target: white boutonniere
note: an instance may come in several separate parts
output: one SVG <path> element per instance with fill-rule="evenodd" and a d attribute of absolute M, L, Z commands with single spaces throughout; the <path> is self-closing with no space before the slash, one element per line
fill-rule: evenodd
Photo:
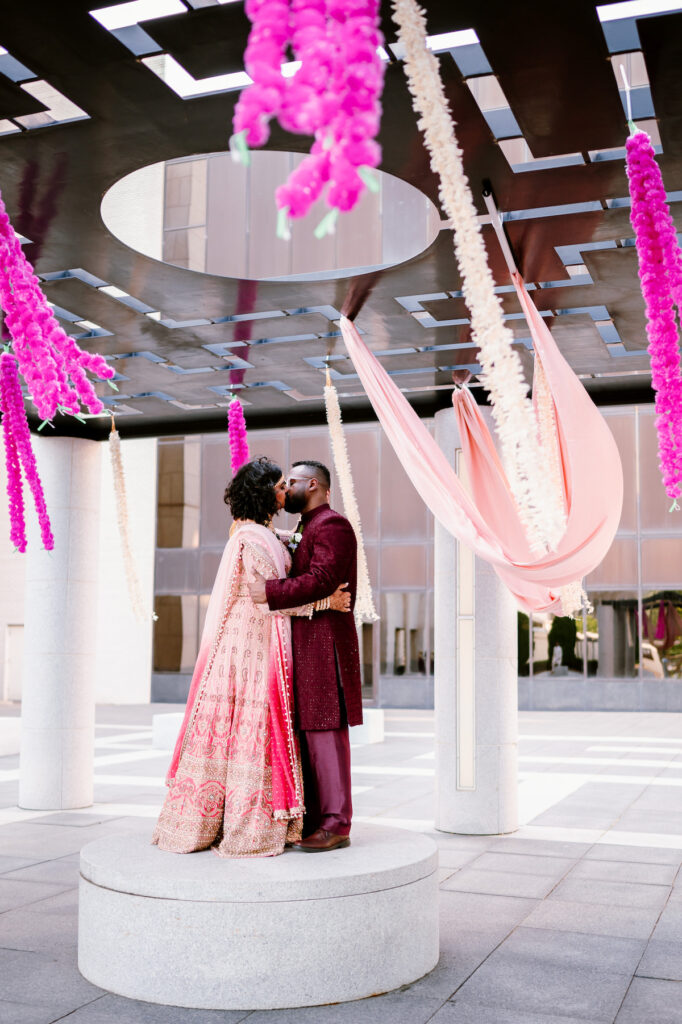
<path fill-rule="evenodd" d="M 291 536 L 289 540 L 287 545 L 289 549 L 292 553 L 296 550 L 302 538 L 302 531 L 295 531 Z"/>

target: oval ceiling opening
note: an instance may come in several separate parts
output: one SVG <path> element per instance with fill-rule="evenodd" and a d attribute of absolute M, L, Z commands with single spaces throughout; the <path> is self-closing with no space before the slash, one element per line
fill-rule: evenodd
<path fill-rule="evenodd" d="M 229 152 L 210 153 L 153 164 L 126 175 L 106 192 L 100 209 L 106 227 L 124 244 L 151 258 L 192 271 L 240 279 L 285 281 L 290 280 L 313 281 L 346 277 L 393 266 L 419 254 L 433 242 L 440 228 L 440 214 L 432 202 L 414 186 L 392 175 L 377 170 L 378 192 L 366 191 L 353 212 L 339 215 L 335 233 L 318 240 L 313 232 L 329 209 L 321 199 L 305 218 L 291 222 L 291 239 L 277 238 L 277 210 L 274 199 L 275 190 L 304 156 L 287 152 L 253 151 L 248 167 L 234 163 Z"/>

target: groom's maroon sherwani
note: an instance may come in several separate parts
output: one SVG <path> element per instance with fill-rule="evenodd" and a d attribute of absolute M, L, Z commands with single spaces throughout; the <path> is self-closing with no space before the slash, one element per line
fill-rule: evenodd
<path fill-rule="evenodd" d="M 292 624 L 296 716 L 300 730 L 306 806 L 306 833 L 321 827 L 340 835 L 349 834 L 352 815 L 348 726 L 362 723 L 361 677 L 357 634 L 352 613 L 315 612 L 312 619 L 293 617 Z M 353 529 L 347 519 L 324 504 L 302 515 L 303 536 L 293 556 L 291 573 L 287 579 L 266 581 L 267 604 L 273 611 L 303 605 L 330 595 L 342 582 L 348 582 L 352 608 L 355 602 L 357 575 L 357 545 Z"/>

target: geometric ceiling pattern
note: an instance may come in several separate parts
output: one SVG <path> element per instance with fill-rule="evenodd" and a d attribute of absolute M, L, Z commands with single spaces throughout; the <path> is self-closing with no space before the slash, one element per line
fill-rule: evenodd
<path fill-rule="evenodd" d="M 329 364 L 347 418 L 365 418 L 372 413 L 338 336 L 341 312 L 354 316 L 364 338 L 420 413 L 428 416 L 448 402 L 454 368 L 479 369 L 447 221 L 426 251 L 396 266 L 352 278 L 247 282 L 184 270 L 134 252 L 107 231 L 100 214 L 101 197 L 122 177 L 148 164 L 226 150 L 235 102 L 244 83 L 242 58 L 249 25 L 241 3 L 212 0 L 135 0 L 131 4 L 39 1 L 3 10 L 0 41 L 0 185 L 11 219 L 64 327 L 84 348 L 104 354 L 116 370 L 117 392 L 97 386 L 125 436 L 223 429 L 228 395 L 238 390 L 251 425 L 310 423 L 323 417 L 324 364 Z M 493 191 L 516 260 L 565 357 L 598 403 L 651 401 L 645 326 L 623 160 L 626 131 L 619 66 L 624 66 L 632 87 L 633 116 L 654 137 L 675 223 L 682 232 L 682 8 L 642 18 L 633 2 L 596 5 L 578 0 L 524 3 L 523 8 L 497 1 L 426 2 L 427 20 L 481 220 L 493 275 L 529 381 L 534 359 L 525 323 L 482 198 L 485 182 Z M 383 4 L 386 78 L 381 135 L 383 170 L 412 184 L 438 206 L 437 187 L 411 106 L 388 4 Z M 58 432 L 105 437 L 106 420 L 55 421 Z M 304 152 L 309 141 L 274 128 L 267 149 Z"/>

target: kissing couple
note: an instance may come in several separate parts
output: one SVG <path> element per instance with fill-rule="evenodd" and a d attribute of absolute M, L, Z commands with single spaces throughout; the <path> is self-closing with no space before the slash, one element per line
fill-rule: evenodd
<path fill-rule="evenodd" d="M 164 850 L 183 854 L 210 848 L 223 857 L 274 856 L 289 847 L 302 852 L 325 852 L 349 846 L 352 815 L 349 726 L 362 723 L 361 681 L 358 641 L 353 615 L 357 575 L 357 543 L 349 521 L 329 507 L 330 472 L 316 460 L 295 462 L 285 480 L 280 467 L 266 458 L 256 458 L 240 467 L 224 494 L 234 520 L 211 595 L 184 716 L 166 781 L 169 789 L 151 841 Z M 276 530 L 271 520 L 281 510 L 301 515 L 294 532 Z"/>

